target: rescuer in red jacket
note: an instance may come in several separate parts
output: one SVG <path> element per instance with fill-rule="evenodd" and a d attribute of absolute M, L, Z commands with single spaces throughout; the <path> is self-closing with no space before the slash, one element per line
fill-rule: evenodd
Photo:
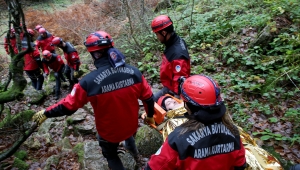
<path fill-rule="evenodd" d="M 15 31 L 14 28 L 11 28 L 10 31 L 10 35 L 9 40 L 12 47 L 12 50 L 13 48 L 15 54 L 18 54 L 18 51 L 16 41 Z M 5 50 L 8 55 L 10 54 L 9 48 L 9 44 L 7 36 L 5 36 L 4 41 L 4 46 Z"/>
<path fill-rule="evenodd" d="M 32 85 L 36 90 L 42 90 L 42 88 L 44 80 L 43 74 L 41 70 L 42 69 L 42 65 L 39 51 L 37 47 L 33 42 L 34 31 L 31 29 L 27 29 L 28 34 L 29 32 L 30 44 L 33 50 L 28 53 L 24 55 L 24 64 L 23 69 L 29 78 L 31 79 Z M 27 41 L 27 37 L 25 36 L 23 36 L 21 44 L 22 44 L 22 50 L 26 50 L 28 47 Z"/>
<path fill-rule="evenodd" d="M 73 85 L 76 83 L 78 83 L 78 73 L 80 64 L 81 64 L 79 56 L 77 51 L 74 47 L 70 42 L 65 42 L 59 37 L 55 37 L 52 41 L 52 46 L 56 46 L 62 49 L 64 53 L 65 58 L 67 62 L 67 64 L 64 72 L 66 76 L 70 83 L 70 87 L 72 90 Z"/>
<path fill-rule="evenodd" d="M 148 115 L 146 119 L 149 123 L 154 123 L 153 115 L 154 113 L 154 103 L 151 88 L 142 74 L 136 67 L 126 64 L 124 55 L 115 48 L 113 40 L 109 34 L 103 31 L 97 31 L 89 35 L 84 43 L 94 60 L 94 64 L 97 70 L 91 72 L 81 79 L 78 84 L 75 84 L 71 93 L 65 98 L 44 110 L 38 112 L 32 117 L 34 121 L 40 124 L 48 118 L 66 115 L 70 115 L 76 112 L 78 108 L 83 107 L 86 103 L 90 102 L 93 108 L 94 112 L 96 128 L 98 133 L 99 145 L 101 146 L 103 156 L 107 159 L 109 167 L 114 170 L 123 170 L 124 168 L 117 153 L 117 148 L 120 142 L 125 140 L 125 146 L 133 155 L 138 164 L 141 161 L 139 153 L 136 147 L 133 135 L 137 130 L 138 126 L 138 118 L 139 106 L 138 99 L 142 100 L 146 111 Z"/>
<path fill-rule="evenodd" d="M 187 47 L 185 41 L 181 38 L 175 33 L 172 21 L 167 15 L 160 15 L 153 19 L 151 24 L 152 30 L 156 35 L 158 40 L 165 45 L 165 49 L 162 56 L 162 62 L 160 68 L 160 81 L 164 87 L 158 92 L 154 94 L 154 100 L 157 101 L 159 97 L 164 95 L 168 93 L 174 95 L 178 97 L 178 81 L 177 81 L 180 76 L 184 76 L 186 77 L 190 75 L 190 59 Z"/>
<path fill-rule="evenodd" d="M 40 28 L 38 29 L 39 35 L 36 40 L 36 44 L 38 48 L 42 51 L 47 50 L 51 52 L 51 53 L 55 53 L 55 47 L 51 46 L 52 40 L 55 37 L 47 31 L 46 30 L 45 28 Z"/>
<path fill-rule="evenodd" d="M 64 70 L 65 66 L 64 62 L 61 57 L 60 55 L 49 52 L 51 51 L 45 50 L 44 50 L 42 54 L 43 54 L 43 59 L 42 59 L 44 74 L 45 79 L 49 74 L 49 68 L 50 68 L 54 71 L 54 75 L 56 80 L 55 93 L 55 98 L 57 101 L 60 97 L 60 93 L 61 81 L 62 79 L 65 83 L 66 81 L 63 75 Z"/>
<path fill-rule="evenodd" d="M 220 93 L 220 89 L 217 83 L 209 77 L 205 75 L 195 75 L 184 80 L 183 78 L 180 87 L 180 96 L 184 101 L 184 105 L 187 111 L 185 115 L 188 119 L 188 121 L 175 128 L 173 132 L 171 132 L 159 150 L 155 154 L 151 156 L 150 160 L 147 165 L 146 170 L 196 170 L 200 169 L 211 170 L 244 170 L 246 166 L 245 150 L 240 138 L 238 129 L 233 123 L 230 117 L 226 112 L 226 108 L 222 100 Z"/>

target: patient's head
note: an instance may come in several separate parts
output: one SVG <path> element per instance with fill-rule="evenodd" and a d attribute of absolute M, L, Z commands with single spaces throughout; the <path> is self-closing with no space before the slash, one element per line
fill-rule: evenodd
<path fill-rule="evenodd" d="M 178 102 L 170 96 L 163 96 L 159 98 L 157 103 L 165 110 L 167 111 L 175 109 L 182 107 L 183 107 L 184 103 L 182 102 L 180 103 Z"/>

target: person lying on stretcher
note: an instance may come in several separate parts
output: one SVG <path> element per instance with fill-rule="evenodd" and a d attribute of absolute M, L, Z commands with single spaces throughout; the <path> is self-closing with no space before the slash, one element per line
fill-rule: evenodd
<path fill-rule="evenodd" d="M 187 118 L 184 117 L 184 115 L 187 111 L 184 107 L 184 102 L 174 97 L 169 95 L 164 96 L 160 97 L 155 106 L 155 112 L 154 117 L 156 124 L 151 126 L 162 133 L 164 141 L 165 141 L 170 133 L 178 126 L 187 121 Z M 245 154 L 247 165 L 246 170 L 250 170 L 255 169 L 262 170 L 266 169 L 271 170 L 281 170 L 283 169 L 280 164 L 278 160 L 272 155 L 258 146 L 253 138 L 240 127 L 238 127 L 240 133 L 240 137 L 244 146 L 246 150 L 246 156 Z M 143 117 L 146 115 L 142 115 L 142 119 Z"/>

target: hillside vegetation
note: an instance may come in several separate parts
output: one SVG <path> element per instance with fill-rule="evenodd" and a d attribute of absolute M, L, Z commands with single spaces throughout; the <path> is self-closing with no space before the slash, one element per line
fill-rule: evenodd
<path fill-rule="evenodd" d="M 145 0 L 143 5 L 139 0 L 126 0 L 122 1 L 112 0 L 104 0 L 100 1 L 94 1 L 89 4 L 78 3 L 61 8 L 57 8 L 54 3 L 48 4 L 46 9 L 42 10 L 26 6 L 26 20 L 28 28 L 33 28 L 38 24 L 42 24 L 48 31 L 76 45 L 82 56 L 89 57 L 83 46 L 83 41 L 88 34 L 96 30 L 104 30 L 110 33 L 113 37 L 116 45 L 127 57 L 126 61 L 138 67 L 153 85 L 159 84 L 159 71 L 160 57 L 164 47 L 157 41 L 155 36 L 151 31 L 150 24 L 152 19 L 159 14 L 167 14 L 172 18 L 177 33 L 187 41 L 192 63 L 192 74 L 208 74 L 216 79 L 222 88 L 223 97 L 235 122 L 254 137 L 260 145 L 277 156 L 286 168 L 294 163 L 300 163 L 300 105 L 299 101 L 300 93 L 299 85 L 300 79 L 300 1 L 294 0 L 174 0 L 169 4 L 158 3 L 158 0 Z"/>

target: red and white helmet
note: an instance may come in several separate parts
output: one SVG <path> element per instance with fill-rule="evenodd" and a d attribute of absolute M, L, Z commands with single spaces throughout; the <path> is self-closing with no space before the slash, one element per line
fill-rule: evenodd
<path fill-rule="evenodd" d="M 45 28 L 41 28 L 38 30 L 39 34 L 41 34 L 46 33 L 46 29 Z"/>
<path fill-rule="evenodd" d="M 204 75 L 193 75 L 182 82 L 180 86 L 181 93 L 180 95 L 182 99 L 186 102 L 191 103 L 192 105 L 204 107 L 208 106 L 208 107 L 212 106 L 216 106 L 221 105 L 222 101 L 221 94 L 220 96 L 221 91 L 218 85 L 213 79 L 208 76 Z"/>
<path fill-rule="evenodd" d="M 52 39 L 52 44 L 50 44 L 56 46 L 59 45 L 61 42 L 62 44 L 62 38 L 58 37 L 56 37 Z"/>
<path fill-rule="evenodd" d="M 172 97 L 165 95 L 162 96 L 158 99 L 157 104 L 163 108 L 164 110 L 168 111 L 165 104 L 166 99 L 171 98 L 172 98 Z"/>
<path fill-rule="evenodd" d="M 43 27 L 42 25 L 37 25 L 35 28 L 36 31 L 39 31 L 40 28 L 44 28 Z"/>
<path fill-rule="evenodd" d="M 45 50 L 42 52 L 43 58 L 48 59 L 50 59 L 52 57 L 52 53 L 50 52 L 51 51 Z"/>
<path fill-rule="evenodd" d="M 90 34 L 86 39 L 84 43 L 84 44 L 89 52 L 92 52 L 104 49 L 109 48 L 114 46 L 114 43 L 112 37 L 107 33 L 103 31 L 97 31 L 95 32 Z"/>
<path fill-rule="evenodd" d="M 15 29 L 13 28 L 10 29 L 10 34 L 15 34 Z"/>
<path fill-rule="evenodd" d="M 151 27 L 153 32 L 157 32 L 162 30 L 173 24 L 173 23 L 169 16 L 165 15 L 160 15 L 156 17 L 152 20 Z"/>
<path fill-rule="evenodd" d="M 27 32 L 32 36 L 36 35 L 35 34 L 35 32 L 31 29 L 27 29 Z"/>

